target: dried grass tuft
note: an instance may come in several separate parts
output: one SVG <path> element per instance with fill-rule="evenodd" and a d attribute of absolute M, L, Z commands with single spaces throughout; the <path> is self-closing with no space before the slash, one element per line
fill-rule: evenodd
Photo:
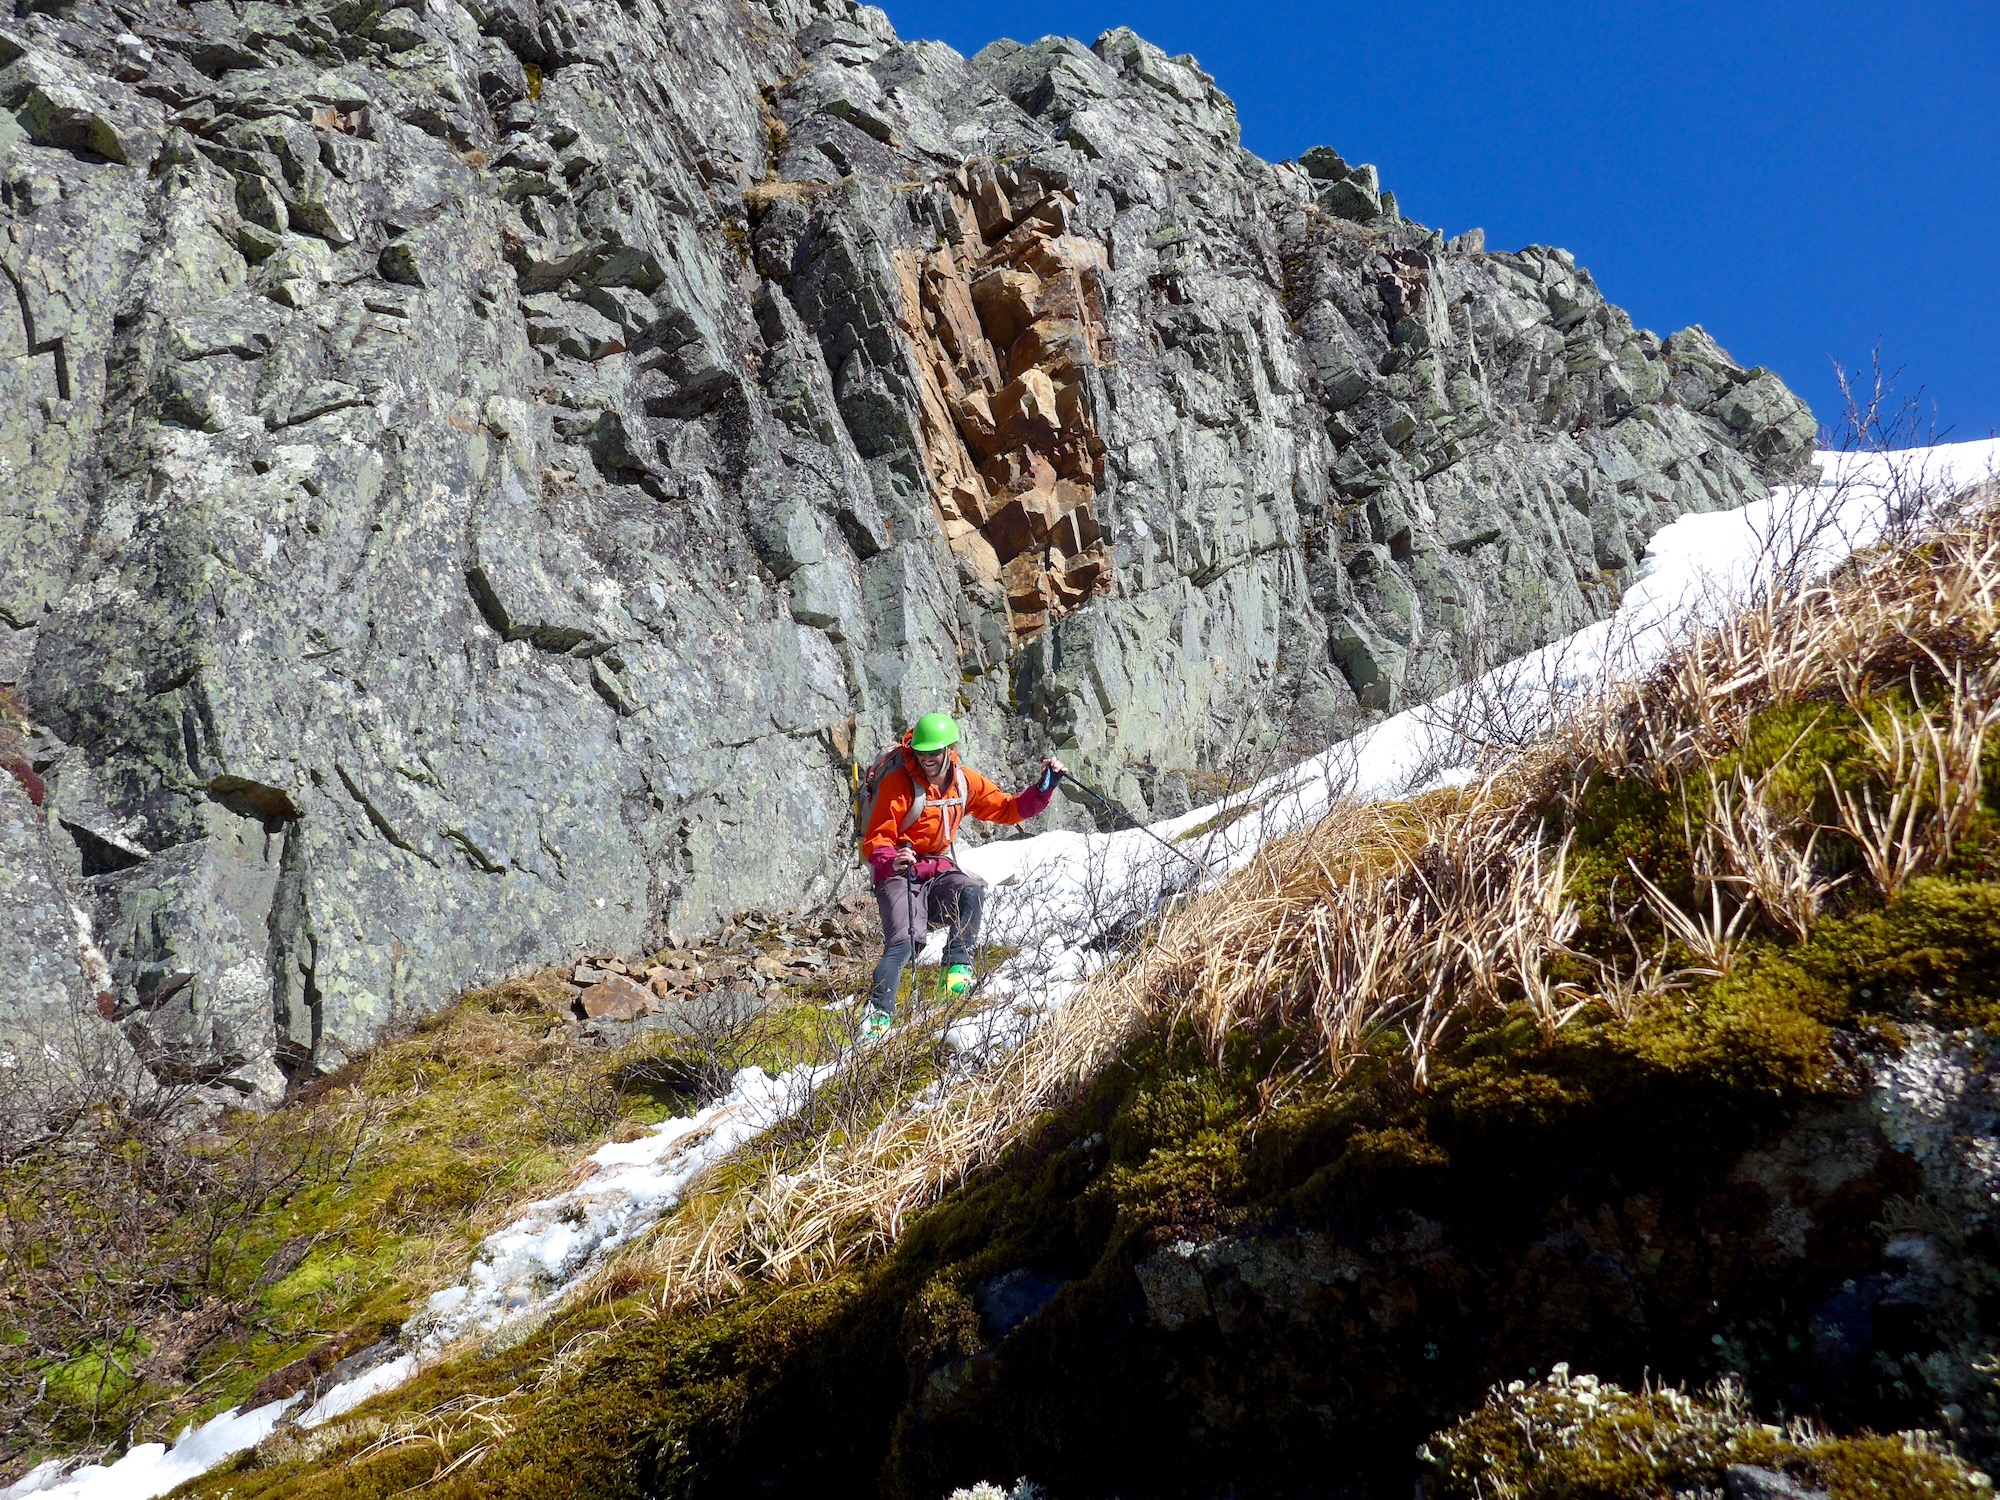
<path fill-rule="evenodd" d="M 1945 684 L 1944 703 L 1935 709 L 1926 706 L 1918 674 L 1913 668 L 1909 694 L 1917 709 L 1909 718 L 1891 708 L 1875 714 L 1865 686 L 1852 686 L 1850 704 L 1861 716 L 1861 730 L 1887 790 L 1879 807 L 1872 788 L 1864 786 L 1858 795 L 1830 783 L 1842 829 L 1856 842 L 1869 873 L 1885 898 L 1892 897 L 1910 877 L 1944 865 L 1978 808 L 1983 788 L 1981 752 L 1987 734 L 2000 722 L 2000 672 L 1993 663 L 1969 677 L 1963 660 L 1946 665 L 1941 659 L 1935 663 Z"/>

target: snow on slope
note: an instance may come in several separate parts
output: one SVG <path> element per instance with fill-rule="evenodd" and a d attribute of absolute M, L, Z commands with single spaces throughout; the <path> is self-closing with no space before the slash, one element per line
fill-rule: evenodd
<path fill-rule="evenodd" d="M 988 980 L 993 1007 L 950 1028 L 946 1040 L 975 1055 L 1012 1041 L 1107 959 L 1107 936 L 1155 911 L 1163 894 L 1242 866 L 1264 841 L 1321 817 L 1338 798 L 1399 796 L 1467 774 L 1474 749 L 1453 729 L 1462 709 L 1506 713 L 1520 732 L 1547 721 L 1565 700 L 1609 679 L 1636 675 L 1664 657 L 1699 622 L 1772 580 L 1773 572 L 1817 574 L 1881 536 L 1893 510 L 1919 495 L 1947 494 L 2000 473 L 2000 441 L 1989 440 L 1877 455 L 1821 454 L 1822 479 L 1736 511 L 1684 516 L 1658 532 L 1616 614 L 1423 707 L 1392 715 L 1351 740 L 1226 800 L 1140 830 L 1088 835 L 1064 830 L 966 849 L 960 862 L 993 886 L 988 938 L 1021 949 L 1025 958 Z M 604 1256 L 674 1210 L 688 1184 L 709 1166 L 800 1107 L 836 1065 L 795 1068 L 774 1078 L 753 1067 L 738 1073 L 728 1094 L 688 1118 L 667 1121 L 637 1141 L 604 1146 L 590 1158 L 588 1175 L 564 1193 L 534 1204 L 483 1243 L 462 1281 L 432 1295 L 399 1354 L 327 1392 L 296 1421 L 317 1426 L 402 1383 L 458 1338 L 489 1335 L 548 1309 L 604 1262 Z M 113 1464 L 74 1470 L 54 1459 L 0 1494 L 0 1500 L 149 1500 L 264 1440 L 298 1403 L 295 1397 L 244 1412 L 232 1410 L 182 1434 L 174 1445 L 138 1445 Z"/>
<path fill-rule="evenodd" d="M 1063 830 L 968 849 L 960 862 L 997 888 L 986 931 L 995 942 L 1043 942 L 1065 912 L 1100 910 L 1188 880 L 1196 860 L 1214 874 L 1240 868 L 1262 843 L 1321 817 L 1338 797 L 1400 797 L 1465 776 L 1478 753 L 1453 726 L 1499 712 L 1520 737 L 1551 720 L 1562 704 L 1610 680 L 1634 678 L 1662 659 L 1702 620 L 1710 619 L 1783 573 L 1792 578 L 1825 573 L 1856 549 L 1880 539 L 1893 511 L 1948 495 L 2000 473 L 2000 439 L 1873 455 L 1818 454 L 1823 476 L 1817 486 L 1788 487 L 1739 510 L 1682 516 L 1655 535 L 1642 560 L 1639 576 L 1612 617 L 1492 670 L 1473 683 L 1379 722 L 1360 735 L 1231 797 L 1154 825 L 1150 831 L 1188 851 L 1179 861 L 1147 833 L 1134 830 L 1089 835 Z"/>
<path fill-rule="evenodd" d="M 296 1398 L 241 1413 L 232 1410 L 195 1429 L 186 1430 L 171 1448 L 159 1443 L 136 1445 L 110 1466 L 91 1465 L 66 1475 L 61 1459 L 42 1464 L 0 1495 L 6 1500 L 29 1495 L 52 1500 L 151 1500 L 260 1442 L 271 1433 L 293 1404 Z"/>

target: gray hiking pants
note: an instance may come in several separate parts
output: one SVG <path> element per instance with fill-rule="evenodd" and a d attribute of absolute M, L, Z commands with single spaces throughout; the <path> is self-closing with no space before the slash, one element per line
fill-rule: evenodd
<path fill-rule="evenodd" d="M 932 918 L 950 923 L 945 952 L 946 964 L 971 964 L 980 928 L 984 887 L 975 877 L 954 868 L 921 883 L 904 876 L 892 876 L 875 886 L 885 946 L 875 970 L 868 1004 L 886 1013 L 892 1013 L 900 978 L 913 953 L 920 951 Z"/>

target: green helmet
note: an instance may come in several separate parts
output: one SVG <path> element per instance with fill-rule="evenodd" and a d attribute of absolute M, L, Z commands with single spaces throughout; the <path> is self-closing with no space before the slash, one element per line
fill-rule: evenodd
<path fill-rule="evenodd" d="M 914 728 L 911 748 L 918 753 L 930 753 L 948 748 L 956 743 L 959 737 L 958 727 L 952 717 L 945 713 L 935 712 L 921 716 Z"/>

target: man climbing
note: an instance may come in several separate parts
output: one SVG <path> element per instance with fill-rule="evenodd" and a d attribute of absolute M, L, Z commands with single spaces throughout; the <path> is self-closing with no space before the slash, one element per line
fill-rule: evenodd
<path fill-rule="evenodd" d="M 863 1038 L 877 1038 L 888 1030 L 901 975 L 934 918 L 949 921 L 944 989 L 949 996 L 962 996 L 970 990 L 972 957 L 978 938 L 984 889 L 980 881 L 959 869 L 950 856 L 961 819 L 968 816 L 994 824 L 1015 825 L 1043 812 L 1067 769 L 1053 756 L 1044 760 L 1042 775 L 1032 788 L 1010 796 L 985 777 L 960 764 L 957 753 L 958 729 L 950 715 L 932 712 L 920 718 L 892 764 L 880 775 L 862 839 L 862 855 L 872 869 L 885 946 L 875 971 L 863 1024 Z"/>

